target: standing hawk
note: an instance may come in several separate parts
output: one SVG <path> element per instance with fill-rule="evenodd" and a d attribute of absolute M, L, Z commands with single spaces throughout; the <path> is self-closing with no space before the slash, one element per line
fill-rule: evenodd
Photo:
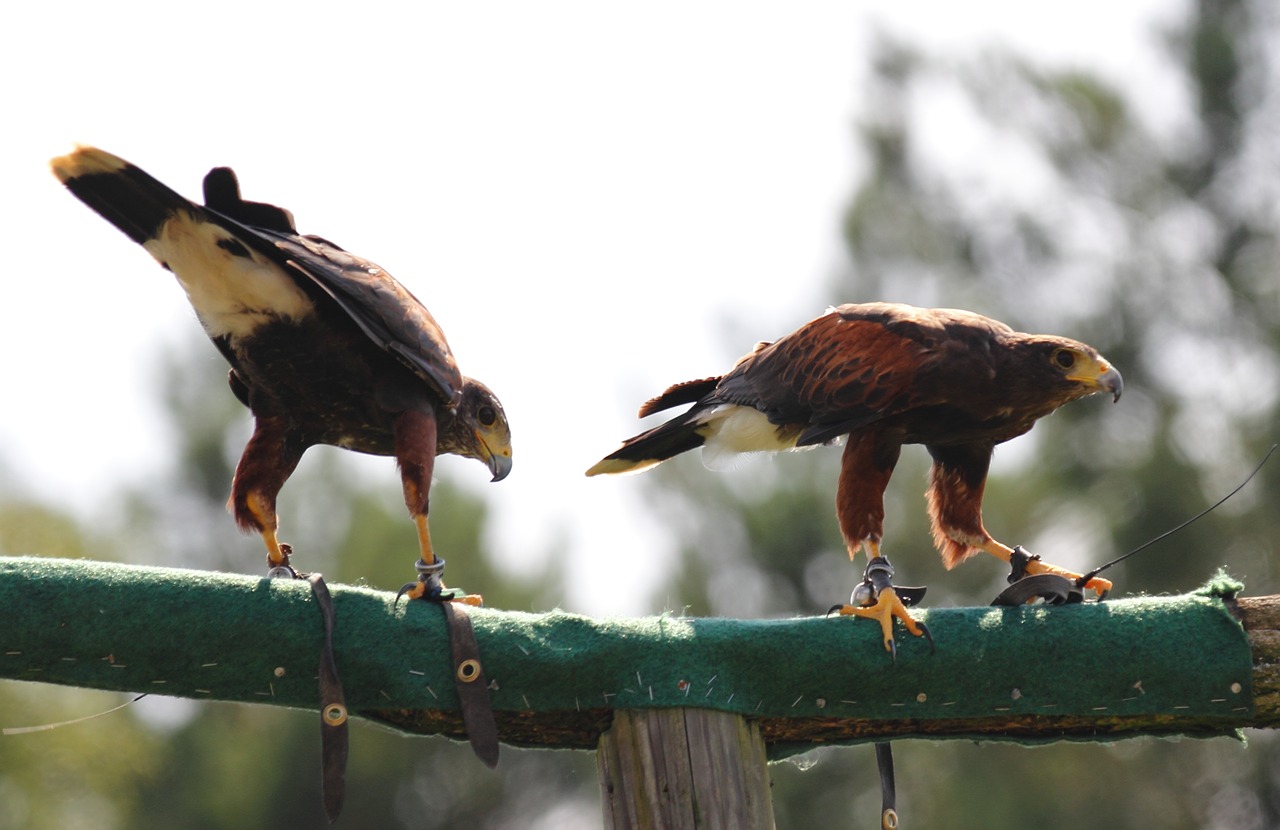
<path fill-rule="evenodd" d="M 640 406 L 640 417 L 685 404 L 693 406 L 682 415 L 630 439 L 586 472 L 588 476 L 643 470 L 698 446 L 713 454 L 800 449 L 846 439 L 836 497 L 837 516 L 851 560 L 861 548 L 872 561 L 880 557 L 884 516 L 883 495 L 903 444 L 924 444 L 933 459 L 927 498 L 934 540 L 948 569 L 980 550 L 1009 562 L 1015 550 L 993 539 L 984 528 L 980 509 L 993 446 L 1028 432 L 1037 420 L 1072 400 L 1101 391 L 1120 398 L 1122 377 L 1095 349 L 1063 337 L 1019 333 L 997 321 L 963 310 L 917 308 L 899 303 L 842 304 L 773 343 L 761 343 L 724 375 L 678 384 Z M 887 649 L 893 652 L 892 621 L 895 616 L 916 636 L 922 633 L 893 588 L 886 588 L 866 606 L 840 605 L 841 613 L 879 620 Z M 1079 579 L 1079 575 L 1031 558 L 1025 570 Z M 1095 576 L 1086 586 L 1104 595 L 1112 583 Z"/>
<path fill-rule="evenodd" d="M 377 455 L 395 455 L 400 470 L 406 506 L 416 525 L 420 546 L 419 579 L 403 589 L 413 598 L 440 596 L 443 561 L 434 555 L 427 520 L 430 487 L 436 454 L 453 453 L 483 461 L 497 482 L 509 474 L 511 463 L 510 429 L 500 402 L 486 386 L 461 374 L 442 331 L 425 307 L 386 271 L 318 236 L 299 235 L 287 209 L 241 199 L 236 176 L 230 168 L 215 168 L 204 178 L 204 206 L 196 205 L 125 160 L 88 146 L 51 161 L 53 173 L 74 195 L 146 249 L 181 284 L 208 336 L 231 366 L 230 389 L 254 414 L 254 431 L 237 466 L 228 506 L 241 529 L 262 534 L 269 567 L 291 573 L 289 546 L 277 540 L 276 498 L 308 447 L 325 444 Z"/>

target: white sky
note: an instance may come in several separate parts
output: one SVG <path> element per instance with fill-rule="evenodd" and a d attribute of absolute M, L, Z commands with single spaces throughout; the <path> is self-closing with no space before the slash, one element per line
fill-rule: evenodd
<path fill-rule="evenodd" d="M 877 25 L 931 48 L 959 54 L 986 42 L 1009 41 L 1037 60 L 1086 67 L 1136 89 L 1149 117 L 1158 121 L 1180 94 L 1162 76 L 1151 18 L 1175 19 L 1182 4 L 1137 0 L 1090 6 L 1020 2 L 921 3 L 883 1 L 774 4 L 744 2 L 612 4 L 595 2 L 393 3 L 7 3 L 0 10 L 0 215 L 6 263 L 0 311 L 0 463 L 37 494 L 91 514 L 120 482 L 143 483 L 164 459 L 153 353 L 198 326 L 177 285 L 143 251 L 57 186 L 46 161 L 82 141 L 118 153 L 194 199 L 209 166 L 236 168 L 247 198 L 288 206 L 303 232 L 318 233 L 386 267 L 425 301 L 445 329 L 462 368 L 497 390 L 514 424 L 515 471 L 491 489 L 479 464 L 450 458 L 440 464 L 493 500 L 501 549 L 515 559 L 568 531 L 575 582 L 563 606 L 595 614 L 657 611 L 643 590 L 673 554 L 656 518 L 642 510 L 638 478 L 586 479 L 581 471 L 638 429 L 634 408 L 670 383 L 722 371 L 757 339 L 774 338 L 821 311 L 825 278 L 842 263 L 838 212 L 853 190 L 858 164 L 853 126 L 869 37 Z M 228 517 L 228 543 L 245 543 L 245 571 L 258 566 L 257 541 L 240 539 Z M 933 140 L 954 151 L 964 125 L 940 126 Z M 750 340 L 724 343 L 726 319 Z M 373 474 L 395 477 L 392 461 L 378 458 Z M 211 350 L 208 372 L 226 371 Z"/>

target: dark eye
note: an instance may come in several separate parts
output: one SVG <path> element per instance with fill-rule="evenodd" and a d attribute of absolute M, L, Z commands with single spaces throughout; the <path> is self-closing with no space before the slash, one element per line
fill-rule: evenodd
<path fill-rule="evenodd" d="M 495 410 L 492 406 L 484 405 L 478 408 L 477 417 L 481 425 L 487 427 L 493 426 L 497 419 L 497 415 Z"/>
<path fill-rule="evenodd" d="M 1054 353 L 1053 358 L 1054 362 L 1062 369 L 1069 369 L 1073 367 L 1076 361 L 1076 356 L 1072 351 L 1065 349 L 1060 349 Z"/>

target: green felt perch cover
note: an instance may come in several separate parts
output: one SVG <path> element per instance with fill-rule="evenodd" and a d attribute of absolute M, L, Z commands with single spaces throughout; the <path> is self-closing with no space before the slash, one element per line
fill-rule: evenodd
<path fill-rule="evenodd" d="M 599 620 L 561 612 L 537 614 L 480 608 L 471 613 L 500 726 L 553 713 L 593 713 L 605 723 L 613 708 L 701 706 L 760 718 L 926 722 L 998 716 L 1190 716 L 1230 731 L 1252 715 L 1250 646 L 1245 634 L 1219 598 L 1205 593 L 1058 607 L 925 609 L 916 613 L 932 630 L 937 649 L 899 629 L 896 666 L 879 643 L 878 625 L 845 616 L 760 620 L 674 617 Z M 0 677 L 114 690 L 317 709 L 316 669 L 322 640 L 322 618 L 307 583 L 230 574 L 41 558 L 0 558 Z M 458 710 L 442 610 L 427 602 L 394 602 L 394 593 L 331 584 L 336 612 L 335 653 L 349 708 L 367 716 L 400 723 Z"/>

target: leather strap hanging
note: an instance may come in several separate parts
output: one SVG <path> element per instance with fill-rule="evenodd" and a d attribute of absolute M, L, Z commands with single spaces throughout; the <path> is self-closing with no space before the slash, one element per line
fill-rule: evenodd
<path fill-rule="evenodd" d="M 881 830 L 896 830 L 899 826 L 896 808 L 896 789 L 893 760 L 890 743 L 886 742 L 876 742 L 875 747 L 882 792 Z"/>
<path fill-rule="evenodd" d="M 455 686 L 461 705 L 463 720 L 473 752 L 487 767 L 494 768 L 500 756 L 496 723 L 490 701 L 489 684 L 484 672 L 471 620 L 463 604 L 446 601 L 438 603 L 444 612 L 448 629 Z"/>
<path fill-rule="evenodd" d="M 324 641 L 320 657 L 318 675 L 321 710 L 322 766 L 322 802 L 329 822 L 334 823 L 341 812 L 345 796 L 345 771 L 349 748 L 348 715 L 343 691 L 334 660 L 332 638 L 335 615 L 331 596 L 320 574 L 314 573 L 307 576 L 324 621 Z"/>

